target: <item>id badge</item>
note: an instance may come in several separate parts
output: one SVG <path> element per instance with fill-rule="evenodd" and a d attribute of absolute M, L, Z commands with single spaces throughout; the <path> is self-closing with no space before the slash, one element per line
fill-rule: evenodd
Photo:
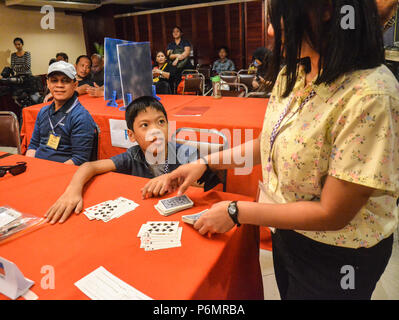
<path fill-rule="evenodd" d="M 49 136 L 48 143 L 47 141 L 47 146 L 55 150 L 57 150 L 60 140 L 61 137 L 53 134 L 54 133 L 50 133 Z"/>

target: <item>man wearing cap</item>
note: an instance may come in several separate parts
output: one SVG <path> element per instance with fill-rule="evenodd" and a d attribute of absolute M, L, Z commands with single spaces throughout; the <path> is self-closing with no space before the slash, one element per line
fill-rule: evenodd
<path fill-rule="evenodd" d="M 33 157 L 71 164 L 79 165 L 90 160 L 95 134 L 95 123 L 88 111 L 81 105 L 75 91 L 78 85 L 76 78 L 76 70 L 73 65 L 62 61 L 53 63 L 49 66 L 47 80 L 47 85 L 53 97 L 53 102 L 49 105 L 42 108 L 39 112 L 36 121 L 33 134 L 26 155 Z"/>

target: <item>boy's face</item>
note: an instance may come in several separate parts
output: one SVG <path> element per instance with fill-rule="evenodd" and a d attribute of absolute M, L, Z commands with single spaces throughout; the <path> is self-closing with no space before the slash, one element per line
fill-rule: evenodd
<path fill-rule="evenodd" d="M 151 107 L 147 107 L 144 111 L 139 112 L 133 123 L 133 131 L 128 130 L 129 139 L 133 142 L 137 142 L 140 146 L 144 153 L 149 152 L 154 155 L 161 154 L 166 150 L 168 139 L 168 123 L 165 116 L 162 112 L 155 109 Z"/>
<path fill-rule="evenodd" d="M 77 88 L 78 82 L 69 78 L 65 74 L 61 73 L 54 73 L 49 76 L 47 82 L 48 87 L 54 99 L 58 101 L 65 101 L 69 99 L 73 96 L 75 89 Z"/>

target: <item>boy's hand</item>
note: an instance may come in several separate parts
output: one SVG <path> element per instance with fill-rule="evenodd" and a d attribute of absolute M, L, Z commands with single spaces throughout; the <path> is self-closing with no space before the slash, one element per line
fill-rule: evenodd
<path fill-rule="evenodd" d="M 169 176 L 171 174 L 166 174 L 159 176 L 150 180 L 141 190 L 143 199 L 152 197 L 161 196 L 169 192 L 173 192 L 177 187 L 176 184 L 170 181 Z"/>
<path fill-rule="evenodd" d="M 153 179 L 148 182 L 141 191 L 144 199 L 147 194 L 150 198 L 155 195 L 163 195 L 167 191 L 172 192 L 178 189 L 178 195 L 182 195 L 187 189 L 190 186 L 194 183 L 199 180 L 206 170 L 206 165 L 198 161 L 192 163 L 186 164 L 181 166 L 172 172 L 168 174 L 163 175 Z"/>
<path fill-rule="evenodd" d="M 83 202 L 82 195 L 77 192 L 71 192 L 67 190 L 51 207 L 45 214 L 46 220 L 52 224 L 56 223 L 59 220 L 60 223 L 62 223 L 70 216 L 73 211 L 79 214 L 83 207 Z"/>

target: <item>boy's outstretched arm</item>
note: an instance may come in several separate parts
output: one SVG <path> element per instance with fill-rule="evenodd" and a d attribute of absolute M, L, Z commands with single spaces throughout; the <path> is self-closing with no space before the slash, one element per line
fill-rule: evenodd
<path fill-rule="evenodd" d="M 83 207 L 83 201 L 82 194 L 84 185 L 93 177 L 97 175 L 111 171 L 115 171 L 116 169 L 114 162 L 109 159 L 104 160 L 100 160 L 92 162 L 87 162 L 81 165 L 74 175 L 70 183 L 64 192 L 45 214 L 47 221 L 53 224 L 59 220 L 61 224 L 69 217 L 72 212 L 79 213 Z"/>

